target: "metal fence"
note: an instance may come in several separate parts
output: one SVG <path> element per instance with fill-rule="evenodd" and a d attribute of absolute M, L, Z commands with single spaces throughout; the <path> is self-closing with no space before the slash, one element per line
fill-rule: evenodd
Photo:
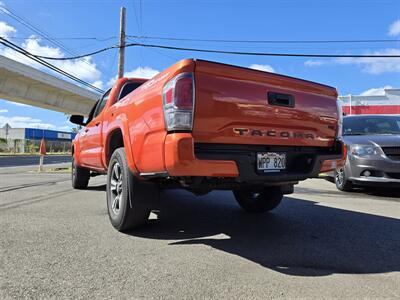
<path fill-rule="evenodd" d="M 39 153 L 41 139 L 8 139 L 0 138 L 0 153 L 18 153 L 35 154 Z M 64 140 L 45 140 L 46 150 L 47 153 L 70 153 L 71 147 L 71 141 L 67 140 L 63 141 Z"/>

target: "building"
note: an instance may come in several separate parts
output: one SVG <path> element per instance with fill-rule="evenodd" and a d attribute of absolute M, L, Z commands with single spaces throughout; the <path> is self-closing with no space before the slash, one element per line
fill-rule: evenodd
<path fill-rule="evenodd" d="M 351 95 L 345 96 L 339 96 L 339 103 L 341 104 L 343 113 L 347 115 L 352 114 L 352 115 L 356 114 L 400 114 L 400 89 L 385 89 L 383 95 L 371 95 L 365 96 L 361 95 L 355 96 Z"/>
<path fill-rule="evenodd" d="M 44 138 L 46 143 L 46 150 L 49 152 L 68 152 L 70 148 L 71 142 L 75 137 L 76 133 L 43 129 L 33 128 L 12 128 L 7 124 L 2 128 L 0 128 L 0 151 L 4 152 L 9 151 L 17 153 L 37 153 L 38 151 L 41 139 Z"/>

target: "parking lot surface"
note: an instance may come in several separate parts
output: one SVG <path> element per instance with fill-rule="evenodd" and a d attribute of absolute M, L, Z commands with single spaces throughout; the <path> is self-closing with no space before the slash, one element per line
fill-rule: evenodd
<path fill-rule="evenodd" d="M 230 192 L 218 191 L 198 198 L 184 191 L 168 191 L 163 193 L 161 211 L 152 214 L 148 226 L 140 230 L 123 234 L 113 229 L 108 219 L 106 207 L 104 177 L 92 178 L 89 189 L 82 191 L 72 190 L 68 173 L 36 173 L 29 169 L 0 168 L 0 239 L 1 259 L 0 263 L 1 299 L 14 298 L 143 298 L 147 299 L 214 298 L 249 298 L 253 299 L 278 298 L 400 298 L 400 193 L 381 191 L 345 193 L 339 192 L 332 183 L 321 179 L 309 180 L 295 187 L 295 193 L 286 197 L 280 207 L 271 213 L 259 215 L 248 215 L 239 208 Z"/>

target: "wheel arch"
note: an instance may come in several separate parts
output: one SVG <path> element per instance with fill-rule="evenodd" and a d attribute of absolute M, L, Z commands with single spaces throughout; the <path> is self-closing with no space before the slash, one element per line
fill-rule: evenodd
<path fill-rule="evenodd" d="M 79 144 L 78 142 L 74 140 L 71 144 L 71 154 L 72 158 L 74 158 L 75 163 L 80 166 L 81 164 L 80 153 Z"/>
<path fill-rule="evenodd" d="M 118 148 L 123 147 L 126 155 L 127 160 L 129 167 L 132 171 L 136 173 L 137 169 L 134 163 L 132 155 L 131 146 L 129 139 L 129 134 L 124 130 L 123 126 L 117 126 L 111 130 L 108 134 L 105 142 L 104 157 L 105 166 L 109 167 L 108 166 L 111 157 L 114 151 Z"/>

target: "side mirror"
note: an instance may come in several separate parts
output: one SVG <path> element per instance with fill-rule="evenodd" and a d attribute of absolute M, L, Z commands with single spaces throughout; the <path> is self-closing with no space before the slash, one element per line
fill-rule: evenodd
<path fill-rule="evenodd" d="M 71 115 L 69 119 L 69 120 L 71 123 L 83 126 L 85 126 L 84 117 L 85 116 L 79 115 Z"/>

